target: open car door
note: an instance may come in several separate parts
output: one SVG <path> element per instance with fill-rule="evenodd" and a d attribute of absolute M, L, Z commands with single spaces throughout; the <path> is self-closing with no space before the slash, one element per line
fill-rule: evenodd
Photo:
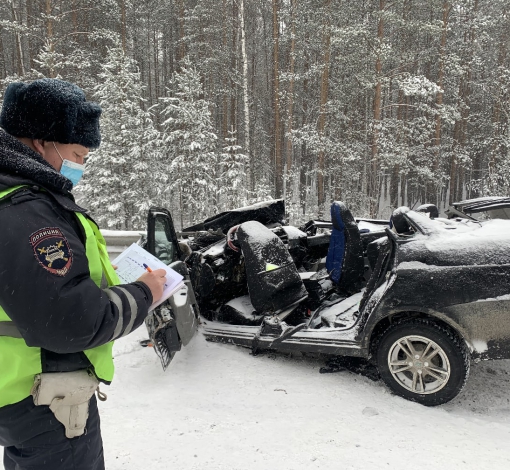
<path fill-rule="evenodd" d="M 146 325 L 151 341 L 164 369 L 168 366 L 176 352 L 189 343 L 197 330 L 199 321 L 199 311 L 187 267 L 182 260 L 183 254 L 179 244 L 170 212 L 162 208 L 151 208 L 148 214 L 146 250 L 183 276 L 185 286 L 151 312 L 146 319 Z"/>

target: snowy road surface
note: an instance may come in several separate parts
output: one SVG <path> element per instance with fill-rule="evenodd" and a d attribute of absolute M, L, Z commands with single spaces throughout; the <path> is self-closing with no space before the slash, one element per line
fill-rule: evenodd
<path fill-rule="evenodd" d="M 466 390 L 451 403 L 437 408 L 427 408 L 392 395 L 383 384 L 349 372 L 318 374 L 323 361 L 312 359 L 269 355 L 251 356 L 249 350 L 227 345 L 206 342 L 200 332 L 189 346 L 177 354 L 167 371 L 163 372 L 153 349 L 139 347 L 138 340 L 147 337 L 143 325 L 137 332 L 117 342 L 115 348 L 117 374 L 112 387 L 104 387 L 109 401 L 100 404 L 107 470 L 162 469 L 212 470 L 385 469 L 441 469 L 510 470 L 510 361 L 490 361 L 473 366 Z"/>

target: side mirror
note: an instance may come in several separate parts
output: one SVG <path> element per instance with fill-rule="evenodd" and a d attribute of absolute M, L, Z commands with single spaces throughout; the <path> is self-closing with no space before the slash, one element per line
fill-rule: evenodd
<path fill-rule="evenodd" d="M 150 208 L 148 215 L 147 230 L 147 243 L 146 250 L 168 265 L 182 258 L 182 252 L 178 240 L 171 215 L 167 209 L 159 208 Z"/>

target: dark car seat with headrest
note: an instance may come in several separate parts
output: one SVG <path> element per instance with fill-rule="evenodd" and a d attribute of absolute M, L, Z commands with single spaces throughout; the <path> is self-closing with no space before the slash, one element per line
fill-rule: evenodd
<path fill-rule="evenodd" d="M 333 228 L 330 240 L 329 248 L 326 260 L 326 267 L 333 282 L 343 289 L 350 291 L 358 285 L 363 278 L 364 270 L 363 247 L 358 227 L 354 218 L 348 208 L 343 202 L 335 201 L 331 207 L 331 216 Z"/>
<path fill-rule="evenodd" d="M 439 211 L 436 205 L 432 204 L 424 204 L 415 209 L 416 212 L 429 214 L 429 216 L 432 220 L 439 217 Z"/>
<path fill-rule="evenodd" d="M 394 210 L 390 218 L 390 222 L 389 227 L 397 233 L 405 233 L 410 231 L 409 223 L 403 215 L 411 210 L 406 206 L 402 206 Z"/>
<path fill-rule="evenodd" d="M 257 221 L 249 221 L 240 225 L 237 231 L 237 238 L 245 260 L 245 269 L 250 299 L 256 313 L 276 312 L 303 300 L 307 297 L 307 292 L 291 256 L 287 248 L 277 235 Z"/>

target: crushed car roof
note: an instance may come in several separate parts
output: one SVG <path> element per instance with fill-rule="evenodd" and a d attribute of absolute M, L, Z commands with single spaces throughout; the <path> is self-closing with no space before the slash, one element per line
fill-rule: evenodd
<path fill-rule="evenodd" d="M 198 224 L 185 228 L 182 232 L 191 232 L 211 230 L 220 230 L 225 234 L 232 226 L 253 220 L 256 220 L 265 225 L 276 224 L 284 225 L 286 221 L 285 218 L 285 204 L 284 200 L 280 199 L 256 203 L 252 205 L 220 213 Z"/>
<path fill-rule="evenodd" d="M 455 202 L 453 205 L 456 209 L 468 214 L 484 212 L 487 212 L 491 218 L 501 218 L 510 219 L 510 197 L 486 196 L 488 197 L 483 197 L 465 200 L 459 202 Z"/>

